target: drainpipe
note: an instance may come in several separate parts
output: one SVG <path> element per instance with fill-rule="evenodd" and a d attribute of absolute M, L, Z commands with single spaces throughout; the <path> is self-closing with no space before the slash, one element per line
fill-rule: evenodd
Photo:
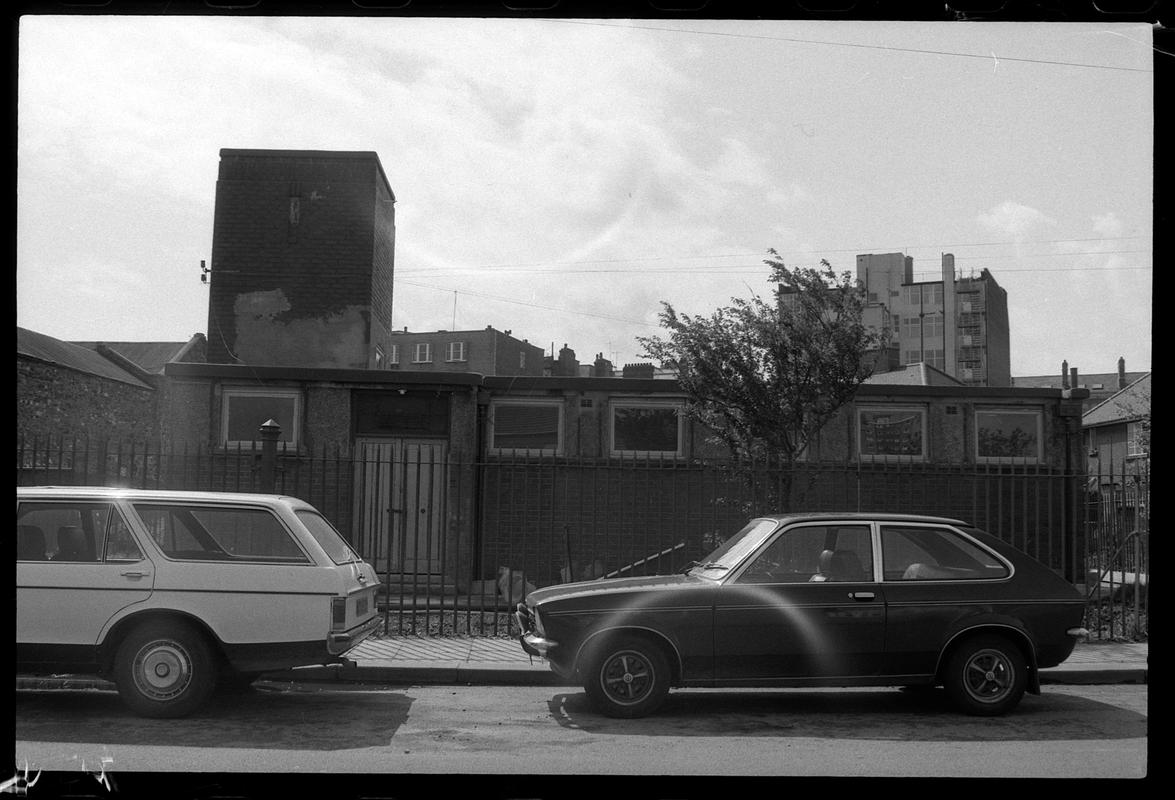
<path fill-rule="evenodd" d="M 475 409 L 474 422 L 474 461 L 472 468 L 473 514 L 471 529 L 471 539 L 470 580 L 480 580 L 483 576 L 482 552 L 483 518 L 484 503 L 482 495 L 482 473 L 484 469 L 486 419 L 488 405 L 480 403 L 480 393 L 478 384 L 471 387 L 471 400 Z"/>

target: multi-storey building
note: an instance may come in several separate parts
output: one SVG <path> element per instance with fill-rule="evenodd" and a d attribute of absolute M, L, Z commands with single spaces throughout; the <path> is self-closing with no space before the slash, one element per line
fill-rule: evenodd
<path fill-rule="evenodd" d="M 411 332 L 406 329 L 393 332 L 389 345 L 386 367 L 393 370 L 467 372 L 485 375 L 543 375 L 545 365 L 543 349 L 524 340 L 514 338 L 509 330 L 503 332 L 488 326 L 482 330 Z"/>
<path fill-rule="evenodd" d="M 925 363 L 971 386 L 1010 386 L 1010 342 L 1006 292 L 985 268 L 978 276 L 960 277 L 956 275 L 953 255 L 944 253 L 940 280 L 915 282 L 913 278 L 913 259 L 900 253 L 857 255 L 857 277 L 866 292 L 865 322 L 873 328 L 889 328 L 901 365 Z"/>

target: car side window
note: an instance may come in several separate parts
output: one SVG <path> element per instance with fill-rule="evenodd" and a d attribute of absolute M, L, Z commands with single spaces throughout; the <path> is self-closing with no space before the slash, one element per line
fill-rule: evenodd
<path fill-rule="evenodd" d="M 143 554 L 122 515 L 116 511 L 110 516 L 106 537 L 104 560 L 110 562 L 135 562 L 143 559 Z"/>
<path fill-rule="evenodd" d="M 872 551 L 870 529 L 868 525 L 819 525 L 794 527 L 785 531 L 764 547 L 737 579 L 739 583 L 872 582 Z"/>
<path fill-rule="evenodd" d="M 309 559 L 283 524 L 268 509 L 225 506 L 135 503 L 135 509 L 151 533 L 152 538 L 168 558 L 179 560 L 205 560 L 295 563 L 310 563 Z"/>
<path fill-rule="evenodd" d="M 926 526 L 881 526 L 881 539 L 884 574 L 887 581 L 972 580 L 1004 578 L 1009 574 L 1007 567 L 991 553 L 951 529 Z"/>
<path fill-rule="evenodd" d="M 17 561 L 41 561 L 87 563 L 107 561 L 136 561 L 142 559 L 142 554 L 122 515 L 109 503 L 64 502 L 60 503 L 22 503 L 18 505 L 17 544 Z"/>

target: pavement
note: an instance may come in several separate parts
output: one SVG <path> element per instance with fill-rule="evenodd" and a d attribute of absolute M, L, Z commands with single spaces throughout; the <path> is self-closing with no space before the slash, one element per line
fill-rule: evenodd
<path fill-rule="evenodd" d="M 376 636 L 368 639 L 349 652 L 347 664 L 298 668 L 265 674 L 264 681 L 331 682 L 406 685 L 472 685 L 567 686 L 567 682 L 554 674 L 545 660 L 527 656 L 516 639 L 481 637 L 404 637 Z M 1147 683 L 1148 642 L 1105 642 L 1093 640 L 1080 642 L 1070 657 L 1059 666 L 1041 670 L 1041 684 L 1087 684 Z M 17 689 L 114 689 L 109 682 L 80 676 L 29 677 L 17 676 Z"/>
<path fill-rule="evenodd" d="M 347 654 L 351 662 L 340 666 L 299 668 L 268 675 L 269 679 L 349 681 L 406 684 L 485 685 L 529 685 L 562 686 L 568 683 L 554 674 L 545 660 L 525 654 L 516 639 L 480 637 L 441 638 L 409 637 L 371 637 Z M 1079 643 L 1070 657 L 1058 667 L 1041 670 L 1041 684 L 1082 684 L 1147 683 L 1148 643 L 1083 641 Z"/>

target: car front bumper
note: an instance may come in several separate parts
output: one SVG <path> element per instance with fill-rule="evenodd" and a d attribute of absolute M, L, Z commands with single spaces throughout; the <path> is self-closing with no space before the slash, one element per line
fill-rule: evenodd
<path fill-rule="evenodd" d="M 557 645 L 552 641 L 533 633 L 520 635 L 520 642 L 524 651 L 530 655 L 547 658 L 549 653 Z"/>

